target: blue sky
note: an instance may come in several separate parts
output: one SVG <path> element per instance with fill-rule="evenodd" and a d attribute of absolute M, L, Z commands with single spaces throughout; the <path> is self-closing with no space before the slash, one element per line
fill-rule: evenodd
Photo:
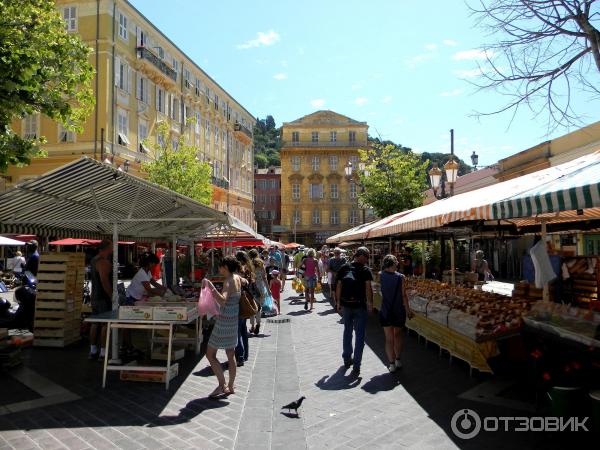
<path fill-rule="evenodd" d="M 463 0 L 368 0 L 238 1 L 170 0 L 166 8 L 164 0 L 131 0 L 134 5 L 153 22 L 255 116 L 273 115 L 278 125 L 319 109 L 331 109 L 370 124 L 370 134 L 395 141 L 418 151 L 449 151 L 449 129 L 455 128 L 455 153 L 468 161 L 473 149 L 480 155 L 480 163 L 485 165 L 568 131 L 560 128 L 548 134 L 545 117 L 534 119 L 529 111 L 520 112 L 510 125 L 511 114 L 479 118 L 473 116 L 474 110 L 487 111 L 505 103 L 505 98 L 490 92 L 478 92 L 466 81 L 477 70 L 478 47 L 487 39 L 479 29 L 474 28 L 474 22 Z M 599 120 L 600 101 L 591 102 L 576 94 L 575 103 L 586 124 Z"/>

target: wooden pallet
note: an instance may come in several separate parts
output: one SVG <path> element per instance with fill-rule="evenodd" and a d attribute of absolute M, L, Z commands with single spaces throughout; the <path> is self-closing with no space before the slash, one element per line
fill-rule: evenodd
<path fill-rule="evenodd" d="M 50 253 L 41 255 L 38 276 L 38 292 L 36 302 L 34 328 L 34 346 L 51 347 L 63 347 L 79 340 L 84 279 L 85 275 L 85 256 L 81 253 Z"/>

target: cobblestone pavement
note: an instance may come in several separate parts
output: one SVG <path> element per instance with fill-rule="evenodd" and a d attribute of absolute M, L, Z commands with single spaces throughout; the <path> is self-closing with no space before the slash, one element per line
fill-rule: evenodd
<path fill-rule="evenodd" d="M 302 301 L 288 291 L 284 297 L 282 318 L 290 318 L 288 323 L 263 323 L 262 334 L 250 339 L 250 358 L 244 367 L 238 369 L 236 394 L 224 400 L 211 400 L 206 397 L 215 387 L 216 381 L 205 359 L 186 358 L 168 393 L 163 385 L 122 382 L 112 373 L 106 390 L 100 387 L 101 373 L 100 363 L 87 361 L 84 346 L 67 349 L 36 349 L 26 352 L 26 366 L 81 399 L 26 411 L 0 415 L 0 449 L 68 449 L 109 448 L 138 449 L 237 448 L 241 449 L 402 448 L 561 448 L 561 439 L 540 433 L 482 433 L 475 439 L 464 441 L 455 438 L 450 430 L 450 418 L 459 408 L 472 408 L 482 415 L 523 416 L 524 412 L 462 398 L 462 394 L 489 381 L 487 377 L 470 377 L 468 368 L 459 362 L 450 363 L 433 348 L 427 348 L 412 335 L 407 338 L 402 372 L 389 375 L 383 362 L 383 335 L 374 317 L 369 325 L 360 379 L 353 378 L 342 367 L 340 317 L 321 296 L 312 313 L 304 312 Z M 298 416 L 282 411 L 281 406 L 303 395 L 307 397 Z M 11 384 L 0 378 L 0 391 Z"/>

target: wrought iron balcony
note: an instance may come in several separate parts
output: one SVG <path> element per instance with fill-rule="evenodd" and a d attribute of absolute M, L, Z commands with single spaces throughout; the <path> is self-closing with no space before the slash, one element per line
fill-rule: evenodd
<path fill-rule="evenodd" d="M 366 148 L 369 144 L 366 142 L 350 141 L 320 141 L 316 142 L 308 141 L 295 141 L 287 142 L 287 141 L 282 143 L 282 147 L 361 147 Z"/>
<path fill-rule="evenodd" d="M 241 139 L 247 138 L 244 140 L 248 140 L 248 143 L 252 140 L 253 136 L 253 134 L 251 130 L 244 125 L 238 122 L 237 121 L 234 125 L 234 132 L 238 138 L 243 138 Z"/>
<path fill-rule="evenodd" d="M 150 62 L 154 66 L 161 72 L 168 77 L 174 81 L 177 81 L 177 72 L 171 67 L 150 50 L 145 47 L 137 47 L 138 55 L 139 58 Z"/>
<path fill-rule="evenodd" d="M 225 189 L 229 189 L 229 182 L 225 179 L 213 176 L 212 177 L 211 182 L 214 186 L 219 187 Z"/>

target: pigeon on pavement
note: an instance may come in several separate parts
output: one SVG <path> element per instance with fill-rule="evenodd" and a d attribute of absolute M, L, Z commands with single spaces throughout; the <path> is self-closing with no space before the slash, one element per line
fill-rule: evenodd
<path fill-rule="evenodd" d="M 287 409 L 288 411 L 295 410 L 295 413 L 298 414 L 298 410 L 302 404 L 302 403 L 306 398 L 307 397 L 303 396 L 296 401 L 292 402 L 287 405 L 284 406 L 280 409 Z"/>

